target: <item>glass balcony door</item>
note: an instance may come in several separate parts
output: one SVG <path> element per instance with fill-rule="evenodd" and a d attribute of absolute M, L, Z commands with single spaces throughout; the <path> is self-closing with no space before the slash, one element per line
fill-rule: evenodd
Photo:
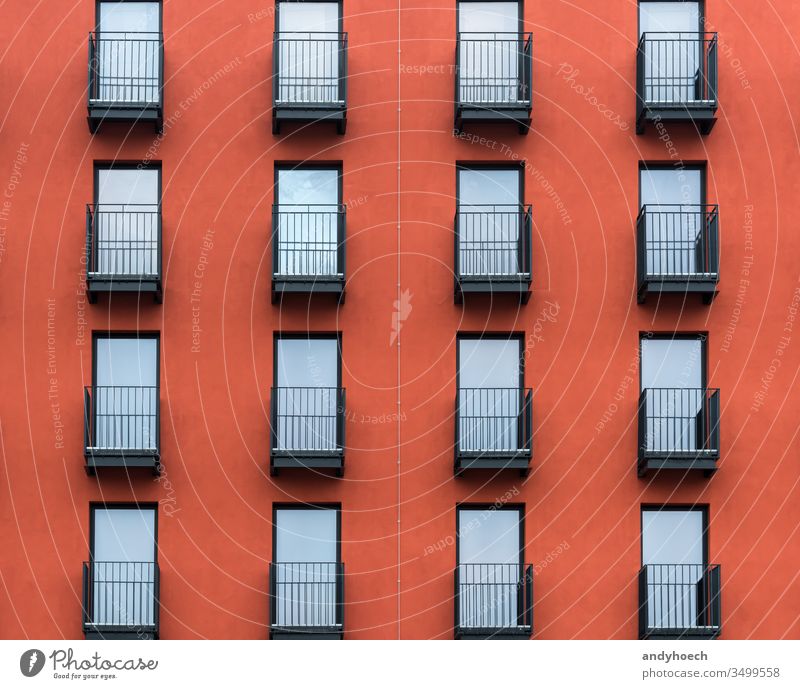
<path fill-rule="evenodd" d="M 300 509 L 278 508 L 275 513 L 275 579 L 274 624 L 287 627 L 331 627 L 337 624 L 337 575 L 339 559 L 338 529 L 339 511 L 333 508 L 317 509 Z"/>
<path fill-rule="evenodd" d="M 279 73 L 278 102 L 286 104 L 333 104 L 341 102 L 339 84 L 341 38 L 340 27 L 340 6 L 338 2 L 302 2 L 294 0 L 278 2 L 278 42 Z"/>
<path fill-rule="evenodd" d="M 686 104 L 697 100 L 702 77 L 700 73 L 701 56 L 705 46 L 700 28 L 700 2 L 683 1 L 643 0 L 639 4 L 640 10 L 639 15 L 640 35 L 647 34 L 645 45 L 645 100 L 651 104 Z"/>
<path fill-rule="evenodd" d="M 516 2 L 486 2 L 468 0 L 458 2 L 459 76 L 460 102 L 474 104 L 515 104 L 519 99 L 519 74 L 522 49 L 520 30 L 520 5 Z"/>
<path fill-rule="evenodd" d="M 94 211 L 93 272 L 106 276 L 129 277 L 156 276 L 158 272 L 160 197 L 160 171 L 156 168 L 99 168 L 97 172 L 96 204 Z"/>
<path fill-rule="evenodd" d="M 522 273 L 520 246 L 520 238 L 522 217 L 520 181 L 521 173 L 518 168 L 475 168 L 458 169 L 458 225 L 459 239 L 459 276 L 514 276 Z"/>
<path fill-rule="evenodd" d="M 459 447 L 462 452 L 493 453 L 512 453 L 519 448 L 519 417 L 521 406 L 521 342 L 517 337 L 490 339 L 460 339 L 458 343 L 459 351 L 458 385 L 459 431 Z"/>
<path fill-rule="evenodd" d="M 641 343 L 641 385 L 646 397 L 646 450 L 667 453 L 696 452 L 700 447 L 703 436 L 700 420 L 705 402 L 704 347 L 700 338 L 642 338 Z"/>
<path fill-rule="evenodd" d="M 339 351 L 337 338 L 278 338 L 276 342 L 277 352 L 275 377 L 277 401 L 277 449 L 304 452 L 332 452 L 337 450 L 337 407 L 339 380 Z"/>
<path fill-rule="evenodd" d="M 154 337 L 97 337 L 95 341 L 95 372 L 93 394 L 94 418 L 94 447 L 98 449 L 129 450 L 156 450 L 158 443 L 158 340 Z"/>
<path fill-rule="evenodd" d="M 96 45 L 96 100 L 102 102 L 148 104 L 157 104 L 160 100 L 160 45 L 161 15 L 159 2 L 135 2 L 101 1 L 98 6 Z"/>
<path fill-rule="evenodd" d="M 462 508 L 458 510 L 458 562 L 460 627 L 465 628 L 488 629 L 507 628 L 519 625 L 519 583 L 522 577 L 521 550 L 521 513 L 518 509 Z"/>
<path fill-rule="evenodd" d="M 684 629 L 698 626 L 699 600 L 698 591 L 705 573 L 705 516 L 703 510 L 647 509 L 642 511 L 642 552 L 643 566 L 647 567 L 647 579 L 648 627 L 666 629 L 675 628 Z"/>
<path fill-rule="evenodd" d="M 138 627 L 152 627 L 155 623 L 156 614 L 155 585 L 156 539 L 155 510 L 146 508 L 94 508 L 93 513 L 93 536 L 90 569 L 91 573 L 92 599 L 91 622 L 97 626 L 125 627 L 134 630 Z"/>
<path fill-rule="evenodd" d="M 295 168 L 277 170 L 277 204 L 276 213 L 278 250 L 276 275 L 302 277 L 336 276 L 340 273 L 338 262 L 338 228 L 340 204 L 340 171 L 336 168 Z"/>
<path fill-rule="evenodd" d="M 704 255 L 703 239 L 705 235 L 706 212 L 703 203 L 703 171 L 698 168 L 671 168 L 641 168 L 640 173 L 640 190 L 641 204 L 646 213 L 645 249 L 647 275 L 652 276 L 663 276 L 668 277 L 692 275 L 703 271 Z"/>

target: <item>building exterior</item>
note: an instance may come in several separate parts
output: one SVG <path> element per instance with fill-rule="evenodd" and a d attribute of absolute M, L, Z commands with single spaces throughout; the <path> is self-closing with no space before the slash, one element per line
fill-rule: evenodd
<path fill-rule="evenodd" d="M 0 123 L 0 280 L 5 352 L 0 403 L 0 637 L 5 638 L 453 639 L 800 638 L 800 463 L 797 440 L 800 288 L 796 204 L 800 149 L 793 104 L 800 102 L 797 7 L 714 2 L 442 2 L 318 2 L 162 3 L 127 0 L 0 7 L 8 41 L 0 62 L 6 100 Z"/>

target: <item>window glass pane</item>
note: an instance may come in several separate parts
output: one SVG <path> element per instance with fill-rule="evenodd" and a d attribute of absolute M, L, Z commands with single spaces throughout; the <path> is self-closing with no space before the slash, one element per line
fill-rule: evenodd
<path fill-rule="evenodd" d="M 278 509 L 276 513 L 276 561 L 272 568 L 275 579 L 275 618 L 278 625 L 310 627 L 329 627 L 337 624 L 336 606 L 338 601 L 337 570 L 337 531 L 338 509 Z"/>
<path fill-rule="evenodd" d="M 461 103 L 485 103 L 512 104 L 523 98 L 529 98 L 530 94 L 521 94 L 518 75 L 522 49 L 519 33 L 518 4 L 513 2 L 459 2 L 458 26 L 460 51 L 459 60 L 459 86 Z"/>
<path fill-rule="evenodd" d="M 650 2 L 642 1 L 640 5 L 640 33 L 651 32 L 697 32 L 699 27 L 699 2 Z"/>
<path fill-rule="evenodd" d="M 123 277 L 152 276 L 158 274 L 159 184 L 159 171 L 155 169 L 119 169 L 101 169 L 97 171 L 97 204 L 93 211 L 94 234 L 93 239 L 93 253 L 89 270 L 93 274 Z"/>
<path fill-rule="evenodd" d="M 276 513 L 276 561 L 281 562 L 335 562 L 337 558 L 337 523 L 338 511 L 334 509 L 278 509 Z"/>
<path fill-rule="evenodd" d="M 278 78 L 277 101 L 283 103 L 334 104 L 341 103 L 343 96 L 339 81 L 340 38 L 339 5 L 335 2 L 282 2 L 279 6 L 279 34 L 277 38 Z"/>
<path fill-rule="evenodd" d="M 134 631 L 155 625 L 155 510 L 134 508 L 102 509 L 94 509 L 94 537 L 92 552 L 92 561 L 89 565 L 92 598 L 87 612 L 92 623 L 97 626 L 110 626 Z"/>
<path fill-rule="evenodd" d="M 460 169 L 459 173 L 458 226 L 459 248 L 459 274 L 463 276 L 514 275 L 521 272 L 519 237 L 520 239 L 520 226 L 523 221 L 519 195 L 520 173 L 519 169 Z"/>
<path fill-rule="evenodd" d="M 92 447 L 98 449 L 131 450 L 156 450 L 158 438 L 158 344 L 156 338 L 96 338 L 95 384 L 92 390 L 93 426 Z"/>
<path fill-rule="evenodd" d="M 703 512 L 699 510 L 653 510 L 642 511 L 642 555 L 647 577 L 646 593 L 648 600 L 648 627 L 684 629 L 702 625 L 703 599 L 705 568 L 703 522 Z"/>
<path fill-rule="evenodd" d="M 104 103 L 123 103 L 154 104 L 160 101 L 160 8 L 158 2 L 101 2 L 99 6 L 97 33 L 95 38 L 94 73 L 95 87 L 89 98 Z"/>
<path fill-rule="evenodd" d="M 519 585 L 522 579 L 522 570 L 520 558 L 520 513 L 516 510 L 472 509 L 459 509 L 458 514 L 458 533 L 459 561 L 458 574 L 460 623 L 461 627 L 488 628 L 510 627 L 518 624 L 520 612 L 518 608 Z"/>
<path fill-rule="evenodd" d="M 338 378 L 338 341 L 333 338 L 281 338 L 276 341 L 278 350 L 276 378 L 280 387 L 336 387 Z"/>
<path fill-rule="evenodd" d="M 645 212 L 645 250 L 647 275 L 681 276 L 701 272 L 704 264 L 705 248 L 703 240 L 706 217 L 705 209 L 702 205 L 702 172 L 698 169 L 648 169 L 640 172 L 640 186 L 641 202 Z"/>
<path fill-rule="evenodd" d="M 649 388 L 703 388 L 703 347 L 701 339 L 685 338 L 672 339 L 662 338 L 643 338 L 641 342 L 642 359 L 641 364 L 641 381 L 642 389 Z"/>
<path fill-rule="evenodd" d="M 117 386 L 156 386 L 158 381 L 157 352 L 157 338 L 130 338 L 114 337 L 112 338 L 96 338 L 96 384 L 102 386 L 110 385 Z"/>
<path fill-rule="evenodd" d="M 519 377 L 520 371 L 521 343 L 518 338 L 500 339 L 471 339 L 461 338 L 459 342 L 460 353 L 459 360 L 459 386 L 465 388 L 519 388 L 520 381 Z"/>

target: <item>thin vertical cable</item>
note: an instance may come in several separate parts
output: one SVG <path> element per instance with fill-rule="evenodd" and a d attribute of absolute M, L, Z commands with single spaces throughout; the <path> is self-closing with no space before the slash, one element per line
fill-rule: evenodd
<path fill-rule="evenodd" d="M 397 363 L 397 503 L 396 511 L 397 515 L 397 639 L 401 639 L 401 484 L 401 385 L 401 329 L 399 319 L 396 331 Z M 401 308 L 401 260 L 400 229 L 401 207 L 401 60 L 401 23 L 402 1 L 398 0 L 397 13 L 397 190 L 396 266 L 397 276 L 396 290 L 397 308 Z"/>

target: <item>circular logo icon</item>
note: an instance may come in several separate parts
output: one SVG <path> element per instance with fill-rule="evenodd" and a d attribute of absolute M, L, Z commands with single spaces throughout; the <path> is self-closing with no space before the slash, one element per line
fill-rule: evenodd
<path fill-rule="evenodd" d="M 23 653 L 20 659 L 20 669 L 23 675 L 27 677 L 32 677 L 37 675 L 43 668 L 45 664 L 45 654 L 40 650 L 34 648 Z"/>

